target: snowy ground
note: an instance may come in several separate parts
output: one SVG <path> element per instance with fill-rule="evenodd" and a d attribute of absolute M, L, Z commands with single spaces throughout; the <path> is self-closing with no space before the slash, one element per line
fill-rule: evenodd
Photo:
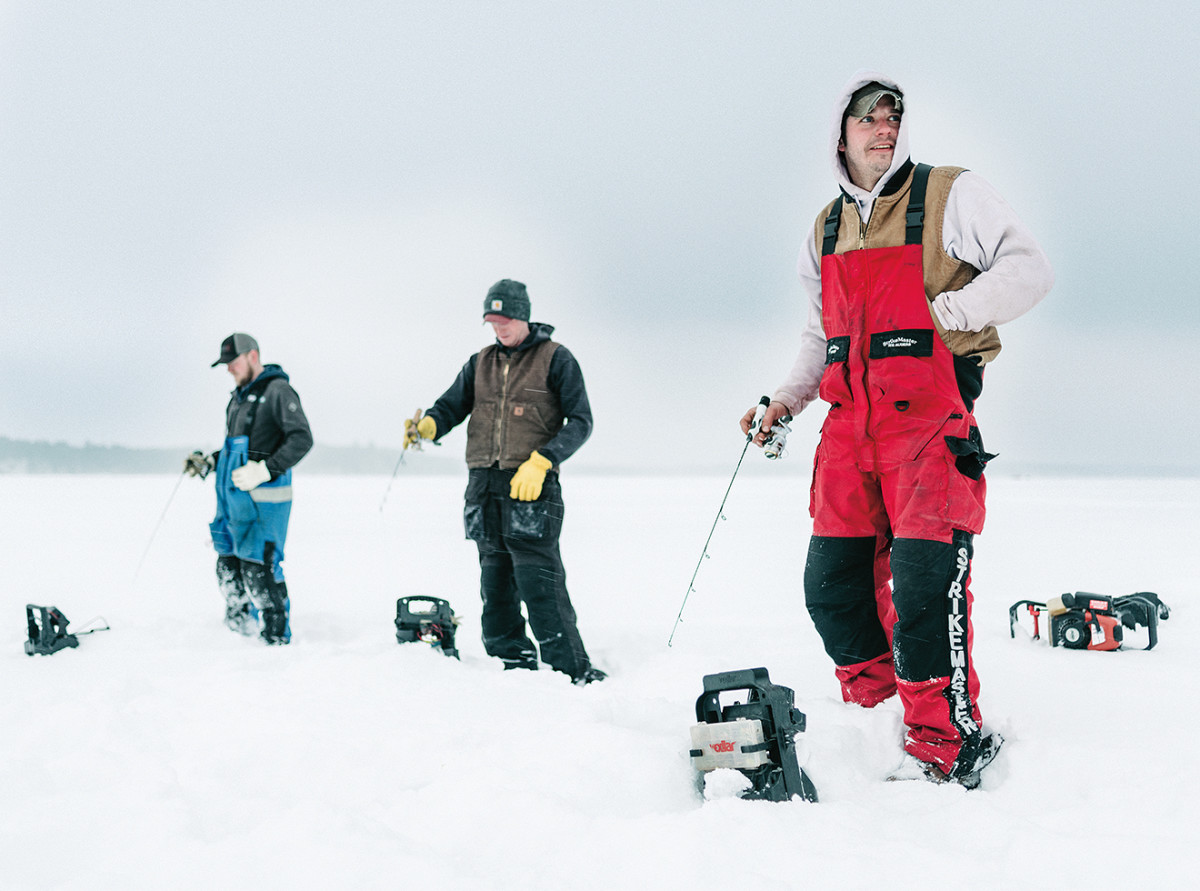
<path fill-rule="evenodd" d="M 163 515 L 175 478 L 0 476 L 4 580 L 0 610 L 0 889 L 356 888 L 606 889 L 617 888 L 1195 887 L 1197 818 L 1195 573 L 1188 560 L 1197 539 L 1200 480 L 1056 480 L 992 477 L 988 528 L 976 544 L 976 651 L 985 721 L 1008 740 L 978 791 L 882 780 L 900 760 L 901 720 L 894 702 L 869 711 L 842 704 L 826 658 L 802 608 L 801 575 L 809 524 L 804 474 L 739 476 L 671 648 L 665 645 L 728 478 L 565 477 L 564 557 L 585 643 L 611 680 L 580 689 L 552 671 L 505 673 L 481 651 L 475 551 L 461 536 L 461 477 L 398 477 L 381 512 L 386 478 L 308 477 L 300 465 L 287 564 L 295 637 L 291 648 L 264 648 L 223 629 L 205 528 L 213 507 L 211 484 L 185 479 Z M 822 798 L 819 804 L 702 800 L 693 791 L 687 735 L 704 674 L 762 665 L 809 717 L 800 755 Z M 1154 652 L 1074 653 L 1008 638 L 1007 606 L 1077 590 L 1117 594 L 1154 590 L 1174 609 Z M 461 616 L 461 662 L 394 639 L 395 598 L 406 595 L 445 596 Z M 26 602 L 60 606 L 76 629 L 101 614 L 113 627 L 49 658 L 23 655 Z"/>

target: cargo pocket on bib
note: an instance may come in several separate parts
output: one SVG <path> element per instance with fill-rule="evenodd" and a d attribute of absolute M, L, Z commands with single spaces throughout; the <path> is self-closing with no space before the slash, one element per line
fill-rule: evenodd
<path fill-rule="evenodd" d="M 527 540 L 540 540 L 546 537 L 549 524 L 549 519 L 543 502 L 534 501 L 528 502 L 514 501 L 509 504 L 509 523 L 508 534 L 511 538 Z"/>
<path fill-rule="evenodd" d="M 485 540 L 484 508 L 481 504 L 466 503 L 463 514 L 465 538 L 479 543 Z"/>
<path fill-rule="evenodd" d="M 259 521 L 259 508 L 250 492 L 231 488 L 226 491 L 225 508 L 225 513 L 230 524 L 236 528 L 252 525 Z"/>
<path fill-rule="evenodd" d="M 945 441 L 950 451 L 955 457 L 955 465 L 959 472 L 973 480 L 978 480 L 982 477 L 986 464 L 997 455 L 985 452 L 979 428 L 971 426 L 967 437 L 945 436 Z"/>
<path fill-rule="evenodd" d="M 227 556 L 233 554 L 233 540 L 232 535 L 226 523 L 222 520 L 214 520 L 210 525 L 210 532 L 214 548 L 218 554 Z"/>
<path fill-rule="evenodd" d="M 485 516 L 485 508 L 488 501 L 488 494 L 487 475 L 486 471 L 471 471 L 468 478 L 468 482 L 464 496 L 465 505 L 463 514 L 465 538 L 477 542 L 484 542 L 487 538 Z"/>

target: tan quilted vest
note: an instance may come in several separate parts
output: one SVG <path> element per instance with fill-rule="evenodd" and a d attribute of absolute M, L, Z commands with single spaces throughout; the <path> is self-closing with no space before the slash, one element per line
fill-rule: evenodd
<path fill-rule="evenodd" d="M 925 219 L 922 237 L 923 274 L 926 297 L 931 301 L 940 293 L 959 290 L 979 273 L 972 265 L 951 258 L 943 248 L 942 234 L 946 205 L 952 184 L 964 167 L 934 167 L 929 176 L 925 204 Z M 905 243 L 906 212 L 912 177 L 911 173 L 902 188 L 893 194 L 876 198 L 868 224 L 863 226 L 854 201 L 845 201 L 835 251 L 838 255 L 856 249 L 899 246 Z M 956 356 L 976 356 L 981 365 L 992 361 L 1002 349 L 999 335 L 994 325 L 977 332 L 945 330 L 931 310 L 934 326 L 950 351 Z M 818 216 L 814 232 L 819 256 L 825 219 L 833 205 L 832 201 Z"/>

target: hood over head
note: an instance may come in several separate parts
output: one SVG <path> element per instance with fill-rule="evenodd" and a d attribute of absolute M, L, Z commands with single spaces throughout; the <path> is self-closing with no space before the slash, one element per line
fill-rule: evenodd
<path fill-rule="evenodd" d="M 510 353 L 524 351 L 550 339 L 556 326 L 540 322 L 529 322 L 530 334 L 519 344 L 511 348 L 505 347 L 497 339 L 495 343 L 500 349 Z"/>
<path fill-rule="evenodd" d="M 869 208 L 873 201 L 883 190 L 890 179 L 909 159 L 908 123 L 909 115 L 907 99 L 902 110 L 901 122 L 891 166 L 870 192 L 860 189 L 850 179 L 838 146 L 841 137 L 843 120 L 852 96 L 856 91 L 872 82 L 877 82 L 903 96 L 904 92 L 896 81 L 883 73 L 868 69 L 859 69 L 843 87 L 834 105 L 832 116 L 829 147 L 834 175 L 838 185 L 862 207 Z"/>
<path fill-rule="evenodd" d="M 290 381 L 289 375 L 285 372 L 279 364 L 272 363 L 263 365 L 263 371 L 255 379 L 240 387 L 235 387 L 231 394 L 240 402 L 244 401 L 252 390 L 261 389 L 266 383 L 275 378 L 280 378 L 286 382 Z"/>

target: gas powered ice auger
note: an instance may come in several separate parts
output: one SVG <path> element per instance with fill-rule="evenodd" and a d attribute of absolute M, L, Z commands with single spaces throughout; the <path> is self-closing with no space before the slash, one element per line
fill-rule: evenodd
<path fill-rule="evenodd" d="M 397 616 L 395 620 L 397 641 L 401 643 L 421 641 L 441 649 L 444 655 L 460 658 L 454 639 L 456 627 L 459 622 L 447 600 L 425 597 L 405 597 L 397 600 Z"/>
<path fill-rule="evenodd" d="M 1064 593 L 1043 603 L 1026 600 L 1019 601 L 1010 607 L 1010 636 L 1015 637 L 1022 606 L 1032 618 L 1033 640 L 1041 639 L 1040 617 L 1042 613 L 1049 613 L 1048 637 L 1050 645 L 1072 649 L 1113 650 L 1122 648 L 1125 629 L 1134 630 L 1140 625 L 1148 629 L 1148 644 L 1142 649 L 1151 650 L 1157 643 L 1157 622 L 1169 618 L 1169 608 L 1152 592 L 1142 592 L 1114 598 L 1086 592 Z"/>
<path fill-rule="evenodd" d="M 690 751 L 693 767 L 701 774 L 721 768 L 735 768 L 751 781 L 752 786 L 741 793 L 740 798 L 786 801 L 798 794 L 805 801 L 817 802 L 816 788 L 798 763 L 794 737 L 806 728 L 806 715 L 793 707 L 794 693 L 792 689 L 771 683 L 767 669 L 761 667 L 709 675 L 703 678 L 704 692 L 696 702 L 696 714 L 700 722 L 691 728 L 692 747 Z M 746 690 L 746 701 L 721 706 L 720 693 Z"/>
<path fill-rule="evenodd" d="M 26 604 L 28 638 L 23 645 L 26 654 L 32 656 L 36 654 L 49 655 L 66 648 L 74 648 L 79 646 L 78 636 L 110 629 L 106 622 L 103 627 L 90 629 L 68 634 L 69 619 L 57 607 Z"/>

